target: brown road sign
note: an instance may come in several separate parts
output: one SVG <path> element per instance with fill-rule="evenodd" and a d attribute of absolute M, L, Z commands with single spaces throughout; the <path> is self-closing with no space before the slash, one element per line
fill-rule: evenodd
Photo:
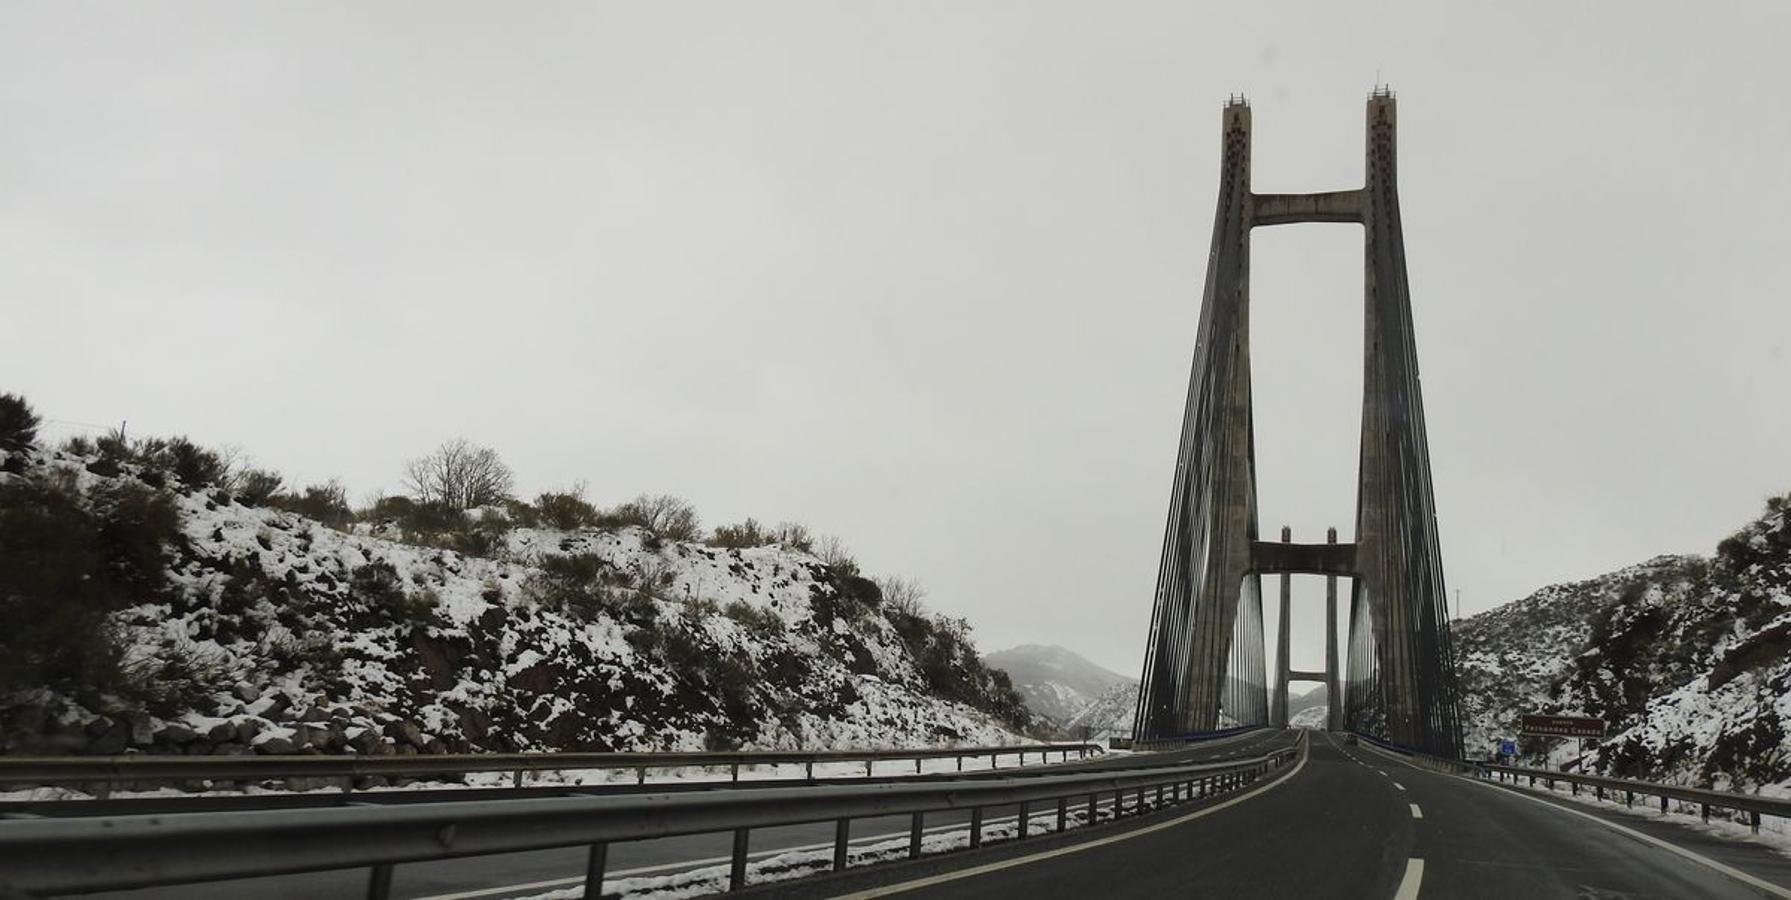
<path fill-rule="evenodd" d="M 1603 737 L 1606 732 L 1606 721 L 1600 718 L 1535 714 L 1525 714 L 1520 716 L 1520 734 L 1528 736 L 1539 736 L 1581 738 Z"/>

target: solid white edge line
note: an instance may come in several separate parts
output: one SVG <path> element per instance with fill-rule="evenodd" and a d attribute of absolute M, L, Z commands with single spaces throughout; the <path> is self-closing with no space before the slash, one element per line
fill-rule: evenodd
<path fill-rule="evenodd" d="M 1417 819 L 1423 819 L 1423 814 L 1418 804 L 1412 803 L 1410 807 L 1412 818 Z"/>
<path fill-rule="evenodd" d="M 1424 863 L 1422 858 L 1410 858 L 1403 876 L 1394 896 L 1394 900 L 1415 900 L 1419 895 L 1423 875 Z"/>
<path fill-rule="evenodd" d="M 1495 791 L 1524 798 L 1551 808 L 1588 819 L 1653 846 L 1663 849 L 1774 896 L 1791 900 L 1791 890 L 1664 840 L 1593 814 L 1542 798 L 1517 787 L 1506 787 L 1464 775 L 1431 772 L 1437 775 L 1461 780 Z M 1420 767 L 1371 745 L 1367 745 L 1374 752 L 1392 758 L 1416 770 Z"/>
<path fill-rule="evenodd" d="M 1288 782 L 1302 770 L 1309 756 L 1309 741 L 1302 735 L 1299 740 L 1300 756 L 1294 767 L 1284 775 L 1269 783 L 1236 797 L 1173 819 L 1101 838 L 1050 850 L 904 882 L 835 896 L 833 900 L 868 900 L 989 873 L 1100 847 L 1175 827 L 1246 801 Z"/>
<path fill-rule="evenodd" d="M 535 882 L 485 888 L 420 897 L 414 900 L 466 900 L 515 893 L 520 891 L 580 885 L 587 879 L 581 875 Z M 727 863 L 732 859 L 728 855 L 657 864 L 605 872 L 605 879 L 659 873 L 679 873 L 689 870 Z M 765 849 L 749 853 L 748 860 L 758 860 L 786 853 L 831 849 L 834 845 L 830 842 Z M 910 832 L 904 831 L 854 837 L 849 842 L 849 846 L 862 846 L 907 836 Z M 956 830 L 967 831 L 968 821 L 923 828 L 923 833 L 928 835 Z M 984 826 L 989 827 L 1017 821 L 1017 815 L 985 819 Z M 1112 800 L 1105 800 L 1097 804 L 1098 808 L 1111 808 Z"/>
<path fill-rule="evenodd" d="M 1535 796 L 1520 788 L 1507 788 L 1464 776 L 1454 776 L 1489 789 L 1524 798 L 1556 810 L 1591 820 L 1628 836 L 1709 868 L 1731 878 L 1780 898 L 1791 900 L 1791 890 L 1659 838 L 1609 820 L 1597 815 Z"/>
<path fill-rule="evenodd" d="M 523 891 L 581 885 L 587 879 L 580 875 L 540 881 L 424 896 L 415 900 L 473 900 Z M 730 857 L 722 856 L 644 866 L 606 872 L 606 879 L 658 873 L 673 873 L 730 862 Z M 810 851 L 832 848 L 832 841 L 791 847 L 771 848 L 750 853 L 748 859 L 761 859 L 785 853 Z M 867 845 L 909 835 L 906 831 L 851 838 L 848 845 Z M 923 833 L 928 834 L 967 829 L 968 823 L 960 822 L 924 828 Z M 1017 820 L 1018 815 L 986 819 L 985 828 Z M 1248 733 L 1220 740 L 1228 741 L 1243 738 L 1264 738 L 1272 735 Z M 1112 800 L 1097 803 L 1097 808 L 1111 808 Z"/>

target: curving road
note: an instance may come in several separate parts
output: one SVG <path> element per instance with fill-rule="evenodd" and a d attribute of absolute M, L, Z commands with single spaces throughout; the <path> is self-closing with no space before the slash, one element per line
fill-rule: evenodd
<path fill-rule="evenodd" d="M 1791 898 L 1791 859 L 1756 843 L 1718 837 L 1643 815 L 1607 811 L 1482 782 L 1417 769 L 1390 755 L 1314 733 L 1308 757 L 1288 775 L 1235 799 L 1205 807 L 1177 807 L 1142 820 L 965 855 L 886 867 L 812 882 L 784 896 L 960 898 L 1006 897 L 1445 898 Z"/>

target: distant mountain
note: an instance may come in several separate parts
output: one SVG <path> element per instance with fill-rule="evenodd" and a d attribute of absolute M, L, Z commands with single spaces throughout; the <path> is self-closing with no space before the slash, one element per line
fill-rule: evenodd
<path fill-rule="evenodd" d="M 1327 709 L 1328 693 L 1325 685 L 1321 683 L 1313 686 L 1303 693 L 1294 693 L 1290 691 L 1288 706 L 1290 721 L 1297 714 L 1304 710 L 1316 708 L 1322 711 L 1318 719 L 1318 727 L 1322 727 L 1324 723 L 1324 713 Z"/>
<path fill-rule="evenodd" d="M 1470 757 L 1484 756 L 1496 739 L 1515 737 L 1517 718 L 1527 712 L 1600 716 L 1608 721 L 1608 736 L 1591 747 L 1581 766 L 1608 774 L 1702 786 L 1783 794 L 1791 788 L 1791 744 L 1785 719 L 1791 718 L 1791 496 L 1769 500 L 1765 513 L 1719 544 L 1713 557 L 1664 556 L 1585 581 L 1545 587 L 1529 597 L 1454 624 L 1453 634 L 1464 721 L 1464 747 Z M 1578 755 L 1574 741 L 1533 738 L 1518 741 L 1525 761 L 1561 764 Z"/>
<path fill-rule="evenodd" d="M 1064 722 L 1063 730 L 1067 736 L 1076 739 L 1100 739 L 1115 736 L 1130 736 L 1133 732 L 1139 689 L 1137 681 L 1129 680 L 1112 686 Z"/>
<path fill-rule="evenodd" d="M 1104 668 L 1063 647 L 1028 644 L 989 654 L 984 658 L 988 665 L 1005 671 L 1033 714 L 1059 726 L 1067 722 L 1108 691 L 1118 685 L 1135 684 L 1136 680 Z"/>

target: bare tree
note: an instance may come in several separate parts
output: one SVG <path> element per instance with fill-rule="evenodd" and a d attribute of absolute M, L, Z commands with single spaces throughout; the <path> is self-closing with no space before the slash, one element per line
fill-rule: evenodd
<path fill-rule="evenodd" d="M 887 576 L 874 579 L 882 594 L 884 608 L 891 612 L 922 618 L 926 613 L 925 605 L 926 591 L 919 582 L 899 576 Z"/>
<path fill-rule="evenodd" d="M 410 461 L 405 467 L 405 487 L 418 502 L 440 504 L 452 509 L 465 510 L 500 502 L 509 496 L 513 482 L 512 473 L 492 449 L 474 445 L 461 437 L 446 442 L 432 454 Z"/>

